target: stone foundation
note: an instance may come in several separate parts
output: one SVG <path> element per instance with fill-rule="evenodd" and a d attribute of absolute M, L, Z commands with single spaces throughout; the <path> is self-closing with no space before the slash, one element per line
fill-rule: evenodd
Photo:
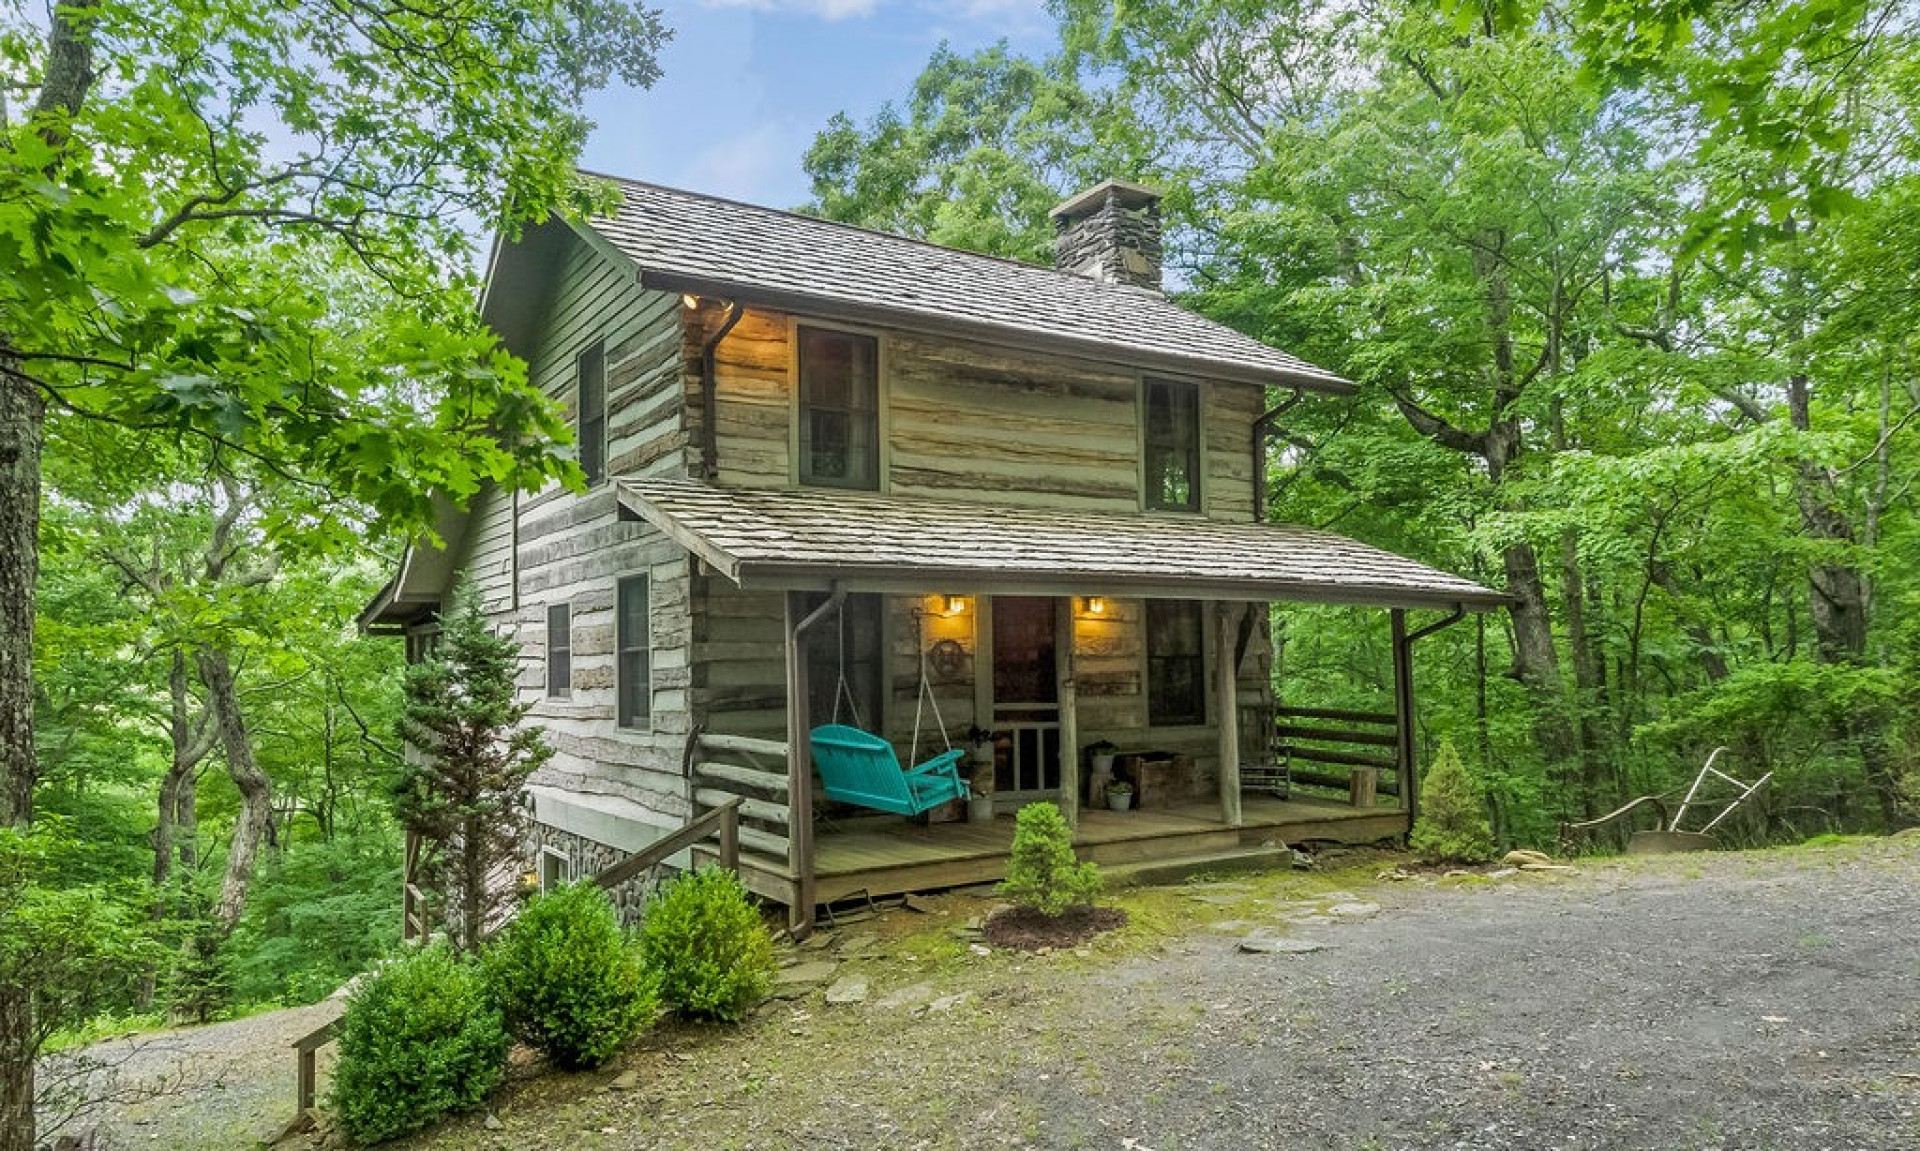
<path fill-rule="evenodd" d="M 538 872 L 543 854 L 549 849 L 559 852 L 567 858 L 566 880 L 571 881 L 589 878 L 624 860 L 632 853 L 536 821 L 532 823 L 524 846 L 530 869 Z M 671 870 L 670 865 L 662 865 L 652 877 L 644 875 L 609 891 L 623 926 L 638 925 L 648 895 Z"/>

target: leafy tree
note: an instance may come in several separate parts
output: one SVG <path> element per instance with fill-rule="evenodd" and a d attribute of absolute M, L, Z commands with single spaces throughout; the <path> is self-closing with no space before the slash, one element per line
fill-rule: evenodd
<path fill-rule="evenodd" d="M 1060 67 L 1011 55 L 1004 42 L 964 57 L 943 45 L 935 51 L 903 106 L 887 103 L 862 126 L 838 113 L 811 145 L 804 160 L 815 198 L 810 210 L 830 219 L 927 239 L 933 242 L 1043 264 L 1052 262 L 1053 234 L 1047 211 L 1067 195 L 1101 178 L 1139 166 L 1138 158 L 1121 156 L 1134 138 L 1115 131 L 1114 119 L 1126 112 L 1103 94 L 1083 88 Z"/>
<path fill-rule="evenodd" d="M 71 857 L 81 851 L 69 826 L 57 819 L 48 819 L 27 830 L 0 826 L 0 983 L 30 989 L 30 1009 L 5 1022 L 20 1029 L 27 1057 L 35 1059 L 58 1030 L 79 1025 L 124 1001 L 136 980 L 158 957 L 140 919 L 128 913 L 127 902 L 96 886 L 57 885 L 57 876 L 71 868 Z M 70 1112 L 77 1105 L 71 1100 L 61 1100 Z"/>
<path fill-rule="evenodd" d="M 410 5 L 298 3 L 269 10 L 223 1 L 163 11 L 123 0 L 69 0 L 39 15 L 14 6 L 0 16 L 0 55 L 10 62 L 0 126 L 0 301 L 0 825 L 30 821 L 36 773 L 31 681 L 43 451 L 83 425 L 118 424 L 206 443 L 226 465 L 243 457 L 290 478 L 311 496 L 300 513 L 282 515 L 273 530 L 315 546 L 351 538 L 367 508 L 404 531 L 426 524 L 433 490 L 461 500 L 489 480 L 520 486 L 578 473 L 554 451 L 565 425 L 477 324 L 462 266 L 468 222 L 504 227 L 588 203 L 570 164 L 585 133 L 582 94 L 614 77 L 645 86 L 664 32 L 655 13 L 623 0 Z M 33 1144 L 30 991 L 0 984 L 0 1151 L 24 1151 Z"/>
<path fill-rule="evenodd" d="M 421 754 L 403 768 L 396 789 L 396 810 L 402 825 L 431 844 L 429 874 L 448 898 L 461 951 L 476 953 L 489 928 L 518 897 L 515 865 L 524 824 L 525 782 L 552 754 L 539 728 L 520 724 L 533 706 L 519 699 L 516 683 L 519 645 L 490 629 L 477 589 L 469 580 L 457 584 L 443 620 L 437 651 L 406 671 L 406 705 L 398 732 Z"/>

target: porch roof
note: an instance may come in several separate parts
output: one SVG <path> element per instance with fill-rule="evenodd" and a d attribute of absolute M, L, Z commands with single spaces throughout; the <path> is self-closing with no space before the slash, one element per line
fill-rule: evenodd
<path fill-rule="evenodd" d="M 924 593 L 1107 595 L 1330 603 L 1402 608 L 1492 608 L 1504 605 L 1507 597 L 1481 585 L 1333 533 L 1294 526 L 1225 522 L 1172 514 L 1119 514 L 968 503 L 815 488 L 724 488 L 688 478 L 616 480 L 622 513 L 654 524 L 733 582 L 743 587 Z"/>

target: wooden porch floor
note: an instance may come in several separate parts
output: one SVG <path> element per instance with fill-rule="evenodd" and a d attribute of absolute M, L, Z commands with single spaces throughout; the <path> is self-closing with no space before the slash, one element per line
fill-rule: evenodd
<path fill-rule="evenodd" d="M 1243 796 L 1243 826 L 1236 828 L 1221 824 L 1216 803 L 1197 803 L 1120 813 L 1101 810 L 1082 810 L 1075 840 L 1079 857 L 1110 865 L 1226 854 L 1275 841 L 1294 844 L 1315 840 L 1362 844 L 1406 833 L 1406 814 L 1394 806 L 1357 809 L 1343 802 L 1309 799 L 1282 800 L 1253 794 Z M 862 819 L 818 826 L 815 839 L 816 899 L 825 904 L 864 892 L 872 896 L 929 891 L 1001 880 L 1010 853 L 1015 821 L 1009 814 L 987 824 L 953 823 L 925 825 L 902 819 Z M 790 902 L 793 890 L 781 862 L 744 854 L 741 865 L 751 888 L 772 898 Z"/>

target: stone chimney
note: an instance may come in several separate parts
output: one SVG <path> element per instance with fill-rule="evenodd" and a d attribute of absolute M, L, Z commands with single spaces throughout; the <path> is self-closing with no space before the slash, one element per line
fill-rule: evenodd
<path fill-rule="evenodd" d="M 1061 270 L 1083 275 L 1104 283 L 1133 285 L 1157 292 L 1161 290 L 1162 235 L 1159 208 L 1160 194 L 1149 187 L 1110 179 L 1061 203 L 1050 212 L 1056 227 L 1056 266 Z"/>

